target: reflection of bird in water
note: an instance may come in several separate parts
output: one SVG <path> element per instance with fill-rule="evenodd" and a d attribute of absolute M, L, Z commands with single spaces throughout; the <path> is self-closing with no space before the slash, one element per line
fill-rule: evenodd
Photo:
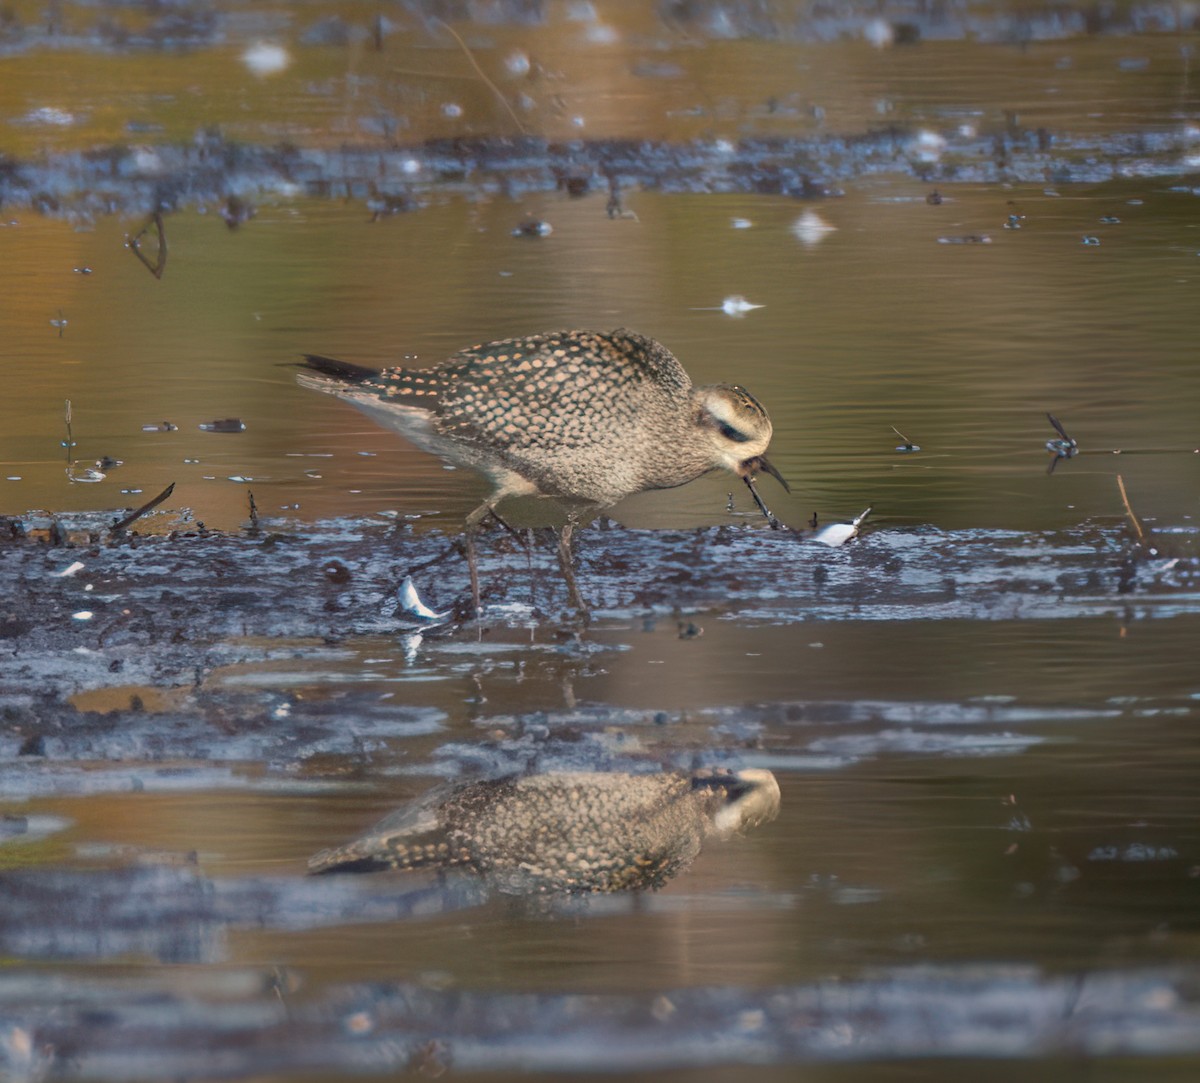
<path fill-rule="evenodd" d="M 309 861 L 310 872 L 465 867 L 486 875 L 505 891 L 607 892 L 658 887 L 692 863 L 707 836 L 724 837 L 775 818 L 781 796 L 775 777 L 767 770 L 748 769 L 737 772 L 698 772 L 694 774 L 564 773 L 509 777 L 440 788 L 385 818 L 358 840 L 314 855 Z"/>
<path fill-rule="evenodd" d="M 478 582 L 472 535 L 505 497 L 527 495 L 553 497 L 575 507 L 560 536 L 559 555 L 573 604 L 583 609 L 572 571 L 570 544 L 575 515 L 581 508 L 609 506 L 634 493 L 681 486 L 720 466 L 742 477 L 769 523 L 778 526 L 752 484 L 759 471 L 786 482 L 764 456 L 772 434 L 771 422 L 759 402 L 743 388 L 725 383 L 695 387 L 677 359 L 660 343 L 624 329 L 608 333 L 569 330 L 469 347 L 430 369 L 391 368 L 378 371 L 310 354 L 300 384 L 341 397 L 424 450 L 483 473 L 493 484 L 492 494 L 467 518 L 467 553 L 474 601 L 478 610 Z"/>

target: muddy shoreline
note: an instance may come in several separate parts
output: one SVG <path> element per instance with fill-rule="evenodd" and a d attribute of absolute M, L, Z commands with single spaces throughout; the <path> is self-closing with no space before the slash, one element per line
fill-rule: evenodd
<path fill-rule="evenodd" d="M 384 637 L 443 664 L 465 645 L 481 659 L 514 639 L 583 661 L 598 646 L 568 604 L 547 532 L 534 533 L 528 553 L 511 538 L 493 532 L 480 548 L 485 618 L 471 621 L 463 560 L 443 536 L 374 520 L 265 524 L 238 534 L 185 529 L 102 542 L 99 528 L 109 516 L 62 518 L 55 533 L 29 518 L 27 531 L 0 544 L 0 760 L 10 793 L 86 792 L 128 782 L 79 772 L 70 765 L 93 761 L 145 765 L 144 786 L 171 785 L 155 766 L 186 764 L 200 764 L 189 780 L 229 783 L 232 764 L 263 763 L 289 774 L 323 756 L 356 756 L 374 733 L 436 731 L 439 711 L 373 700 L 328 702 L 212 686 L 213 673 L 244 665 L 317 664 L 363 637 Z M 1195 613 L 1200 565 L 1193 534 L 1164 534 L 1153 555 L 1138 545 L 1123 526 L 1093 526 L 1042 535 L 999 531 L 879 530 L 832 551 L 799 533 L 733 526 L 682 532 L 630 530 L 608 522 L 579 534 L 579 577 L 596 626 L 633 621 L 677 623 L 680 638 L 702 634 L 706 620 L 734 620 L 743 624 L 1102 618 L 1127 622 Z M 397 588 L 410 573 L 430 608 L 447 612 L 447 621 L 430 623 L 403 610 Z M 86 694 L 104 689 L 123 690 L 102 709 L 89 708 Z M 485 768 L 493 772 L 529 766 L 493 752 Z M 143 702 L 157 690 L 169 697 L 166 706 Z M 34 759 L 45 767 L 34 775 L 23 769 Z M 351 707 L 355 726 L 341 722 Z"/>
<path fill-rule="evenodd" d="M 1013 124 L 993 130 L 939 132 L 937 157 L 929 155 L 929 132 L 900 125 L 862 133 L 796 138 L 756 138 L 678 143 L 621 140 L 554 143 L 533 137 L 448 139 L 398 147 L 350 146 L 333 149 L 238 144 L 213 133 L 200 133 L 191 145 L 121 146 L 57 154 L 41 160 L 4 160 L 0 169 L 0 204 L 10 212 L 24 210 L 81 222 L 111 214 L 131 216 L 210 208 L 221 213 L 232 228 L 252 217 L 255 201 L 276 202 L 315 198 L 361 202 L 366 219 L 376 221 L 453 197 L 519 199 L 532 193 L 562 191 L 575 198 L 595 194 L 606 201 L 610 216 L 624 213 L 623 194 L 640 189 L 669 193 L 756 194 L 809 200 L 837 197 L 843 185 L 872 175 L 905 178 L 929 185 L 959 183 L 1098 184 L 1130 177 L 1179 178 L 1183 191 L 1197 188 L 1193 135 L 1186 129 L 1087 134 Z"/>

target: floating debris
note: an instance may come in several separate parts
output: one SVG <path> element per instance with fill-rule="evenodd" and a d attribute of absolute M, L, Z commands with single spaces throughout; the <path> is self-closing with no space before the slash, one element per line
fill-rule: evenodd
<path fill-rule="evenodd" d="M 93 611 L 81 610 L 72 614 L 72 619 L 79 621 L 87 621 L 92 619 L 94 615 Z"/>
<path fill-rule="evenodd" d="M 792 232 L 795 237 L 808 247 L 820 242 L 830 233 L 836 231 L 837 227 L 830 224 L 814 211 L 807 210 L 792 224 Z"/>
<path fill-rule="evenodd" d="M 176 484 L 172 482 L 154 498 L 112 524 L 109 529 L 110 535 L 116 536 L 121 534 L 127 527 L 170 497 Z"/>
<path fill-rule="evenodd" d="M 428 622 L 444 621 L 450 616 L 450 611 L 435 611 L 428 607 L 421 599 L 418 594 L 411 576 L 405 576 L 399 591 L 399 601 L 402 611 L 406 614 Z"/>
<path fill-rule="evenodd" d="M 1099 238 L 1093 235 L 1085 235 L 1082 239 L 1082 244 L 1086 246 L 1098 246 L 1102 243 Z"/>
<path fill-rule="evenodd" d="M 718 311 L 735 318 L 742 318 L 747 312 L 765 307 L 764 305 L 751 303 L 743 295 L 730 295 L 724 299 L 720 306 L 712 306 L 694 307 L 691 311 Z"/>
<path fill-rule="evenodd" d="M 146 223 L 138 233 L 128 240 L 127 244 L 141 262 L 157 279 L 161 279 L 165 271 L 167 260 L 167 245 L 165 237 L 165 229 L 162 214 L 156 211 L 152 213 Z M 154 263 L 151 262 L 142 250 L 142 238 L 148 233 L 153 225 L 157 242 L 157 249 Z"/>
<path fill-rule="evenodd" d="M 924 163 L 932 163 L 937 162 L 945 151 L 948 145 L 947 139 L 938 133 L 928 129 L 920 130 L 914 139 L 910 141 L 908 148 L 917 160 Z"/>
<path fill-rule="evenodd" d="M 751 229 L 754 223 L 749 219 L 742 217 L 733 217 L 730 221 L 731 228 L 739 230 Z"/>
<path fill-rule="evenodd" d="M 121 465 L 119 461 L 106 457 L 95 462 L 90 466 L 80 466 L 76 461 L 74 455 L 75 442 L 73 438 L 72 423 L 73 413 L 71 400 L 66 399 L 64 414 L 66 433 L 66 439 L 60 442 L 60 446 L 66 449 L 66 474 L 69 481 L 81 483 L 96 483 L 104 480 L 106 476 L 106 464 Z"/>
<path fill-rule="evenodd" d="M 724 299 L 720 310 L 731 317 L 742 318 L 747 312 L 765 307 L 764 305 L 749 302 L 743 295 L 732 295 Z"/>
<path fill-rule="evenodd" d="M 245 422 L 238 418 L 226 418 L 198 424 L 198 428 L 202 431 L 224 433 L 236 433 L 246 431 Z"/>
<path fill-rule="evenodd" d="M 66 568 L 59 572 L 51 573 L 51 577 L 56 578 L 68 578 L 73 576 L 85 568 L 85 564 L 80 561 L 75 561 Z"/>
<path fill-rule="evenodd" d="M 518 49 L 511 52 L 504 58 L 504 67 L 510 76 L 517 78 L 528 75 L 531 70 L 532 65 L 528 54 Z"/>
<path fill-rule="evenodd" d="M 817 541 L 830 547 L 839 547 L 858 535 L 860 527 L 872 510 L 870 506 L 850 523 L 838 523 L 827 526 L 818 531 L 812 538 Z"/>
<path fill-rule="evenodd" d="M 227 199 L 219 213 L 229 229 L 235 229 L 245 222 L 254 217 L 256 213 L 256 208 L 248 202 L 235 195 L 231 195 Z"/>
<path fill-rule="evenodd" d="M 82 467 L 72 463 L 67 470 L 67 476 L 70 481 L 76 483 L 95 483 L 105 480 L 107 474 L 99 469 L 99 463 L 94 466 Z"/>
<path fill-rule="evenodd" d="M 402 193 L 376 193 L 366 200 L 367 209 L 371 212 L 370 222 L 374 223 L 379 221 L 385 217 L 408 212 L 415 209 L 416 205 L 410 197 Z"/>
<path fill-rule="evenodd" d="M 935 189 L 926 196 L 926 204 L 933 206 L 942 205 L 944 198 L 937 189 Z"/>
<path fill-rule="evenodd" d="M 1146 533 L 1138 517 L 1131 506 L 1124 483 L 1122 475 L 1117 474 L 1116 479 L 1120 495 L 1127 515 L 1133 526 L 1139 542 L 1153 557 L 1158 555 L 1158 550 L 1148 545 Z"/>
<path fill-rule="evenodd" d="M 1121 220 L 1119 217 L 1111 215 L 1106 215 L 1099 218 L 1099 223 L 1109 225 L 1120 224 Z"/>
<path fill-rule="evenodd" d="M 276 43 L 258 42 L 247 48 L 241 55 L 242 62 L 255 76 L 264 77 L 280 73 L 291 64 L 291 56 L 284 47 Z"/>
<path fill-rule="evenodd" d="M 146 432 L 173 432 L 178 430 L 178 425 L 168 421 L 164 421 L 157 424 L 145 424 L 141 427 L 141 431 Z"/>
<path fill-rule="evenodd" d="M 876 49 L 883 49 L 895 44 L 895 29 L 891 23 L 882 17 L 878 17 L 870 20 L 863 25 L 861 32 L 865 40 Z"/>
<path fill-rule="evenodd" d="M 988 235 L 984 234 L 968 234 L 970 235 L 947 236 L 940 236 L 936 239 L 939 244 L 952 245 L 991 244 L 993 239 Z"/>
<path fill-rule="evenodd" d="M 1053 456 L 1048 466 L 1047 473 L 1052 474 L 1059 460 L 1074 458 L 1078 453 L 1078 445 L 1076 440 L 1067 434 L 1063 426 L 1055 416 L 1047 412 L 1047 418 L 1058 434 L 1058 438 L 1052 439 L 1046 442 L 1045 447 Z"/>
<path fill-rule="evenodd" d="M 49 320 L 50 325 L 58 330 L 58 337 L 62 338 L 69 321 L 63 314 L 63 310 L 59 307 L 58 312 L 58 318 Z"/>
<path fill-rule="evenodd" d="M 892 430 L 904 443 L 894 449 L 898 452 L 905 453 L 913 453 L 922 451 L 920 445 L 915 444 L 910 440 L 893 425 Z"/>
<path fill-rule="evenodd" d="M 65 110 L 56 107 L 44 106 L 33 109 L 18 119 L 16 123 L 34 125 L 41 125 L 53 127 L 67 127 L 76 123 L 78 117 Z"/>
<path fill-rule="evenodd" d="M 93 269 L 87 265 L 73 268 L 74 273 L 82 275 L 89 275 L 93 273 Z"/>
<path fill-rule="evenodd" d="M 512 236 L 517 237 L 525 236 L 530 237 L 542 237 L 549 236 L 553 231 L 552 225 L 544 220 L 536 219 L 531 219 L 522 222 L 512 230 Z"/>

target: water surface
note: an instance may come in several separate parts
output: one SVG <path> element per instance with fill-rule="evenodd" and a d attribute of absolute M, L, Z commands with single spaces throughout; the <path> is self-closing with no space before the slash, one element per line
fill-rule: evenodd
<path fill-rule="evenodd" d="M 156 280 L 125 246 L 152 208 L 3 207 L 0 512 L 45 529 L 47 517 L 137 505 L 175 482 L 157 529 L 230 531 L 230 549 L 63 549 L 0 548 L 0 573 L 36 586 L 39 620 L 65 622 L 85 605 L 106 617 L 161 590 L 157 643 L 82 624 L 73 651 L 46 647 L 61 627 L 14 631 L 0 660 L 0 734 L 1 892 L 0 1070 L 18 1078 L 286 1078 L 447 1068 L 499 1078 L 568 1071 L 725 1078 L 856 1080 L 993 1078 L 1184 1079 L 1195 1073 L 1198 892 L 1196 517 L 1199 474 L 1195 30 L 1186 24 L 1104 36 L 989 7 L 972 29 L 924 15 L 920 45 L 872 48 L 863 28 L 777 19 L 768 29 L 668 18 L 555 4 L 543 19 L 456 25 L 498 92 L 479 82 L 458 42 L 403 9 L 378 48 L 355 6 L 214 12 L 222 30 L 174 27 L 165 50 L 103 36 L 166 33 L 150 14 L 122 10 L 106 30 L 69 4 L 55 49 L 29 27 L 6 46 L 0 92 L 5 154 L 68 179 L 76 152 L 131 143 L 147 152 L 214 137 L 329 152 L 482 136 L 671 141 L 708 160 L 770 137 L 816 140 L 829 164 L 826 199 L 699 189 L 692 174 L 621 188 L 623 217 L 607 215 L 608 188 L 505 187 L 490 173 L 414 179 L 414 211 L 375 219 L 360 178 L 322 197 L 281 186 L 245 194 L 256 215 L 230 230 L 219 199 L 173 194 L 166 272 Z M 760 488 L 785 523 L 846 521 L 871 505 L 870 535 L 835 552 L 769 534 L 727 476 L 627 500 L 611 515 L 655 535 L 582 535 L 582 582 L 599 612 L 582 635 L 561 620 L 544 552 L 539 619 L 495 608 L 483 636 L 403 633 L 360 603 L 484 499 L 483 481 L 422 454 L 339 403 L 296 387 L 290 365 L 308 350 L 364 364 L 432 363 L 471 343 L 563 327 L 623 327 L 666 342 L 698 382 L 739 381 L 763 401 L 776 426 L 771 456 L 793 489 Z M 770 767 L 784 794 L 778 821 L 704 852 L 691 870 L 654 895 L 587 902 L 498 899 L 451 877 L 304 878 L 304 861 L 445 778 L 519 768 L 647 763 Z M 353 567 L 344 625 L 302 637 L 218 588 L 254 560 L 338 605 L 328 561 Z M 523 590 L 525 559 L 490 538 L 484 568 L 509 603 Z M 241 54 L 258 37 L 286 42 L 292 66 L 269 79 L 249 72 Z M 212 620 L 171 626 L 174 598 L 216 587 L 225 601 Z M 450 559 L 418 584 L 437 605 L 463 594 L 466 574 Z M 371 560 L 346 555 L 364 520 L 397 527 Z M 1049 472 L 1050 411 L 1079 442 L 1080 454 Z M 67 459 L 117 459 L 94 484 L 70 479 Z M 531 501 L 509 509 L 518 526 L 555 522 L 555 509 Z M 243 533 L 251 492 L 279 549 Z M 512 236 L 531 217 L 553 224 L 547 237 Z M 895 164 L 879 163 L 880 133 L 895 129 Z M 720 308 L 737 295 L 761 306 L 736 319 Z M 225 417 L 246 424 L 230 434 L 200 428 Z M 13 630 L 24 606 L 8 593 L 4 617 Z M 1127 510 L 1152 534 L 1138 546 Z"/>

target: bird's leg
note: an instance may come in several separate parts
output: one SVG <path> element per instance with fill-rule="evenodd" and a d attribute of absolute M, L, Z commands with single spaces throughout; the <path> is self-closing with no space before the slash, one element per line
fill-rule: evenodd
<path fill-rule="evenodd" d="M 782 529 L 782 524 L 773 514 L 764 503 L 757 491 L 751 476 L 747 474 L 742 477 L 749 490 L 758 508 L 764 515 L 772 529 Z"/>
<path fill-rule="evenodd" d="M 478 570 L 475 542 L 475 533 L 474 529 L 468 529 L 464 535 L 464 555 L 467 563 L 469 575 L 473 616 L 478 621 L 481 617 L 481 599 Z"/>
<path fill-rule="evenodd" d="M 585 622 L 590 616 L 589 610 L 580 593 L 573 568 L 572 539 L 575 525 L 573 519 L 569 519 L 559 530 L 558 560 L 567 587 L 569 600 Z"/>
<path fill-rule="evenodd" d="M 476 621 L 481 618 L 481 600 L 475 538 L 482 521 L 490 515 L 494 516 L 500 521 L 491 504 L 485 503 L 471 513 L 466 519 L 464 537 L 464 553 L 468 567 L 473 611 Z"/>

